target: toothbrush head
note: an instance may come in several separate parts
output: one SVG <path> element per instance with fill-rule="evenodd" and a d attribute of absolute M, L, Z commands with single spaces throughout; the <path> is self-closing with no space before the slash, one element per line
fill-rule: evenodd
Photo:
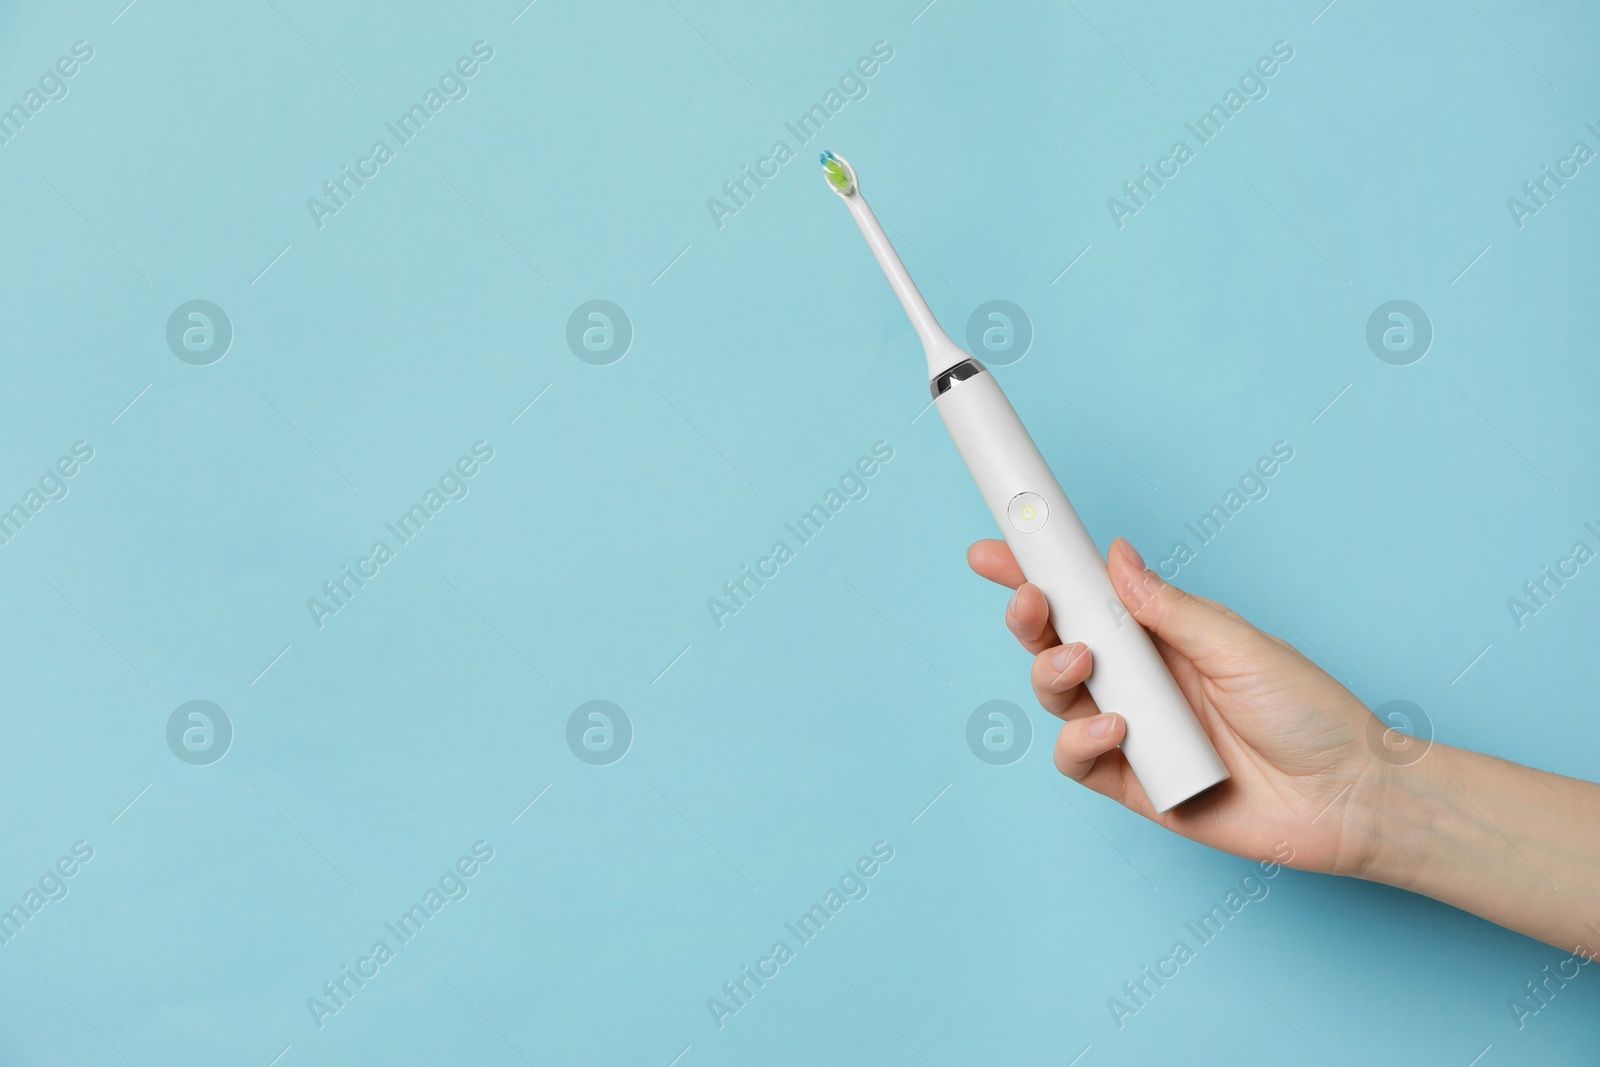
<path fill-rule="evenodd" d="M 842 197 L 847 197 L 858 191 L 853 169 L 848 162 L 831 151 L 824 151 L 820 157 L 825 177 L 833 191 Z"/>

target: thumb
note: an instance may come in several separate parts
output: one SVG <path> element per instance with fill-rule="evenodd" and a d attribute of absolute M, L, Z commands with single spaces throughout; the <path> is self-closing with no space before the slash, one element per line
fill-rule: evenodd
<path fill-rule="evenodd" d="M 1237 614 L 1210 599 L 1191 594 L 1168 583 L 1154 570 L 1146 567 L 1142 558 L 1127 540 L 1116 537 L 1108 554 L 1108 565 L 1114 590 L 1132 617 L 1208 675 L 1223 673 L 1250 654 L 1258 651 L 1266 636 Z"/>

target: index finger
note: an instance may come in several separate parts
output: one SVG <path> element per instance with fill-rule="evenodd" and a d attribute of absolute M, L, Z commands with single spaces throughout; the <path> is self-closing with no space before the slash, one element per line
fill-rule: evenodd
<path fill-rule="evenodd" d="M 969 566 L 979 575 L 998 584 L 1014 589 L 1023 584 L 1026 580 L 1020 567 L 1006 542 L 998 539 L 981 539 L 970 546 L 966 556 Z"/>

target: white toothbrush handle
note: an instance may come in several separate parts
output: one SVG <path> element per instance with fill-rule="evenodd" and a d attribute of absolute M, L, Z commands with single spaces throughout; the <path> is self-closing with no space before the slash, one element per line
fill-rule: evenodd
<path fill-rule="evenodd" d="M 1230 776 L 1144 628 L 1126 612 L 1114 591 L 1101 554 L 998 384 L 975 360 L 943 374 L 934 387 L 947 384 L 935 404 L 1028 581 L 1043 590 L 1056 631 L 1063 642 L 1081 641 L 1091 650 L 1095 666 L 1087 685 L 1101 711 L 1123 715 L 1128 728 L 1121 749 L 1157 812 L 1163 812 Z"/>

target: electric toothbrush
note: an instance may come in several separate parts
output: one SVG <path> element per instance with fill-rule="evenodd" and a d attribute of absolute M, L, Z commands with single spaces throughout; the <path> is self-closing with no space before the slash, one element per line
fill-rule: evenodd
<path fill-rule="evenodd" d="M 955 344 L 939 325 L 859 189 L 854 170 L 842 157 L 825 151 L 821 163 L 830 188 L 843 199 L 923 345 L 936 407 L 1026 578 L 1044 592 L 1058 636 L 1065 642 L 1082 641 L 1092 652 L 1095 664 L 1087 685 L 1101 711 L 1121 714 L 1127 723 L 1122 750 L 1157 813 L 1166 811 L 1230 776 L 1144 628 L 1128 614 L 1113 590 L 1105 561 L 1005 395 L 981 363 Z"/>

